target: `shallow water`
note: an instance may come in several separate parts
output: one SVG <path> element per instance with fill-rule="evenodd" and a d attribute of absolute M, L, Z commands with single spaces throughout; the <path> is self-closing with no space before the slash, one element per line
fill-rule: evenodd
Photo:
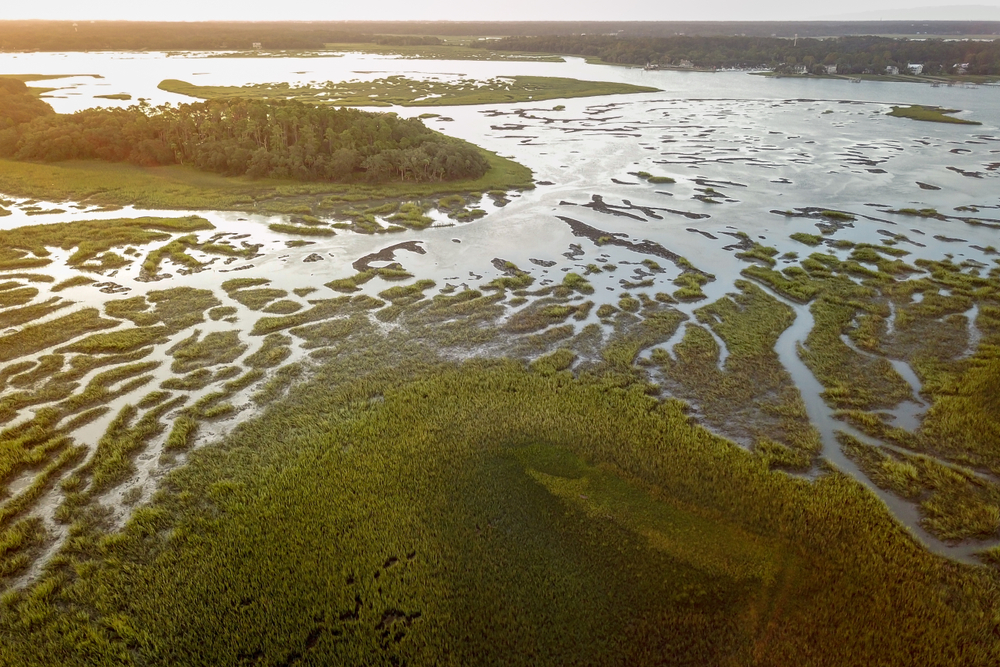
<path fill-rule="evenodd" d="M 207 85 L 375 78 L 387 75 L 486 77 L 525 74 L 617 81 L 662 87 L 657 93 L 504 105 L 448 107 L 441 112 L 454 120 L 430 119 L 427 125 L 506 155 L 531 168 L 540 184 L 498 208 L 487 196 L 477 205 L 489 214 L 476 222 L 455 223 L 440 214 L 434 227 L 388 235 L 366 235 L 343 231 L 300 248 L 285 245 L 295 237 L 270 231 L 266 225 L 289 217 L 230 212 L 73 209 L 65 203 L 34 202 L 42 210 L 61 208 L 65 213 L 28 216 L 28 203 L 16 197 L 0 228 L 84 219 L 201 214 L 217 228 L 196 234 L 202 242 L 220 233 L 252 235 L 247 240 L 262 245 L 259 258 L 231 262 L 193 252 L 210 266 L 187 275 L 165 262 L 163 281 L 142 282 L 137 263 L 102 278 L 121 288 L 111 296 L 90 285 L 68 289 L 60 295 L 87 306 L 182 285 L 212 289 L 223 304 L 237 308 L 233 321 L 206 322 L 195 327 L 204 333 L 237 329 L 253 354 L 262 339 L 246 335 L 261 315 L 230 299 L 217 287 L 224 279 L 266 277 L 276 289 L 318 287 L 312 295 L 287 298 L 301 302 L 339 296 L 321 285 L 354 274 L 353 261 L 392 244 L 415 240 L 426 253 L 399 251 L 394 258 L 415 276 L 436 281 L 430 295 L 448 286 L 476 288 L 501 275 L 492 260 L 502 258 L 533 274 L 537 286 L 562 281 L 566 272 L 586 273 L 589 264 L 618 267 L 586 276 L 595 289 L 594 302 L 615 304 L 623 292 L 673 292 L 682 269 L 669 259 L 675 253 L 715 278 L 702 287 L 708 299 L 677 306 L 686 314 L 731 292 L 746 263 L 735 258 L 738 231 L 779 251 L 804 257 L 815 250 L 789 239 L 793 232 L 818 233 L 830 220 L 780 214 L 806 208 L 845 210 L 856 216 L 826 238 L 877 244 L 889 239 L 913 253 L 904 260 L 956 258 L 992 264 L 992 255 L 981 249 L 998 243 L 1000 220 L 1000 100 L 995 87 L 965 88 L 909 84 L 761 78 L 742 73 L 647 72 L 636 69 L 591 65 L 572 57 L 564 63 L 538 63 L 398 60 L 353 54 L 335 58 L 281 59 L 208 58 L 188 55 L 95 53 L 87 54 L 0 54 L 0 73 L 94 73 L 105 78 L 76 78 L 36 84 L 68 86 L 48 99 L 59 112 L 129 103 L 94 99 L 93 95 L 124 92 L 158 103 L 190 100 L 155 89 L 161 79 L 176 78 Z M 936 552 L 965 560 L 983 544 L 948 545 L 921 529 L 916 507 L 876 488 L 839 449 L 834 433 L 840 429 L 872 442 L 833 417 L 818 381 L 798 358 L 797 349 L 813 325 L 808 308 L 790 303 L 798 317 L 778 341 L 777 352 L 799 389 L 823 442 L 823 458 L 865 483 L 916 536 Z M 933 104 L 968 110 L 961 115 L 984 122 L 982 126 L 943 125 L 886 117 L 891 103 Z M 185 329 L 147 358 L 164 360 L 153 383 L 115 400 L 107 416 L 76 433 L 79 440 L 93 446 L 121 405 L 135 401 L 171 375 L 166 349 L 192 332 Z M 914 390 L 915 399 L 894 409 L 895 424 L 913 430 L 927 406 L 919 402 L 919 380 L 905 361 L 890 360 Z M 140 460 L 138 476 L 108 499 L 114 505 L 127 487 L 140 486 L 145 499 L 163 469 L 157 464 L 162 438 Z M 246 408 L 235 417 L 203 428 L 201 442 L 223 434 L 253 413 L 246 390 L 232 400 Z M 69 251 L 55 251 L 53 265 L 35 271 L 61 281 L 79 273 L 64 264 Z M 943 220 L 909 217 L 888 211 L 903 208 L 934 208 L 953 218 Z M 581 224 L 632 245 L 612 245 L 578 233 Z M 639 170 L 675 178 L 677 183 L 653 185 L 633 175 Z M 391 285 L 377 277 L 358 292 L 374 295 Z M 814 249 L 846 258 L 850 251 L 827 246 Z M 669 350 L 684 336 L 685 324 L 663 347 Z M 978 341 L 974 309 L 970 314 L 970 340 Z M 428 108 L 398 108 L 399 115 L 418 115 Z M 191 392 L 190 404 L 219 386 Z M 729 351 L 713 331 L 720 348 L 720 369 Z M 648 271 L 641 261 L 655 260 L 664 270 Z M 307 355 L 297 341 L 291 362 Z M 988 224 L 970 226 L 959 217 L 974 217 Z M 576 329 L 599 321 L 593 311 Z M 978 212 L 955 212 L 956 207 L 974 205 Z"/>

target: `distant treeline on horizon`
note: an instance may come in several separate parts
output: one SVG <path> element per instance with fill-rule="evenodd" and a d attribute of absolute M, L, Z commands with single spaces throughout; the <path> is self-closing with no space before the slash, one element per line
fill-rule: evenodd
<path fill-rule="evenodd" d="M 957 74 L 1000 75 L 1000 41 L 912 40 L 870 36 L 841 37 L 828 39 L 800 38 L 796 40 L 764 37 L 708 36 L 680 36 L 657 38 L 588 35 L 571 36 L 507 37 L 489 42 L 491 49 L 518 52 L 546 52 L 598 58 L 607 63 L 642 65 L 649 63 L 711 68 L 772 68 L 776 70 L 818 74 L 870 74 L 903 73 L 912 65 L 917 65 L 923 75 L 952 75 Z"/>
<path fill-rule="evenodd" d="M 341 22 L 182 22 L 54 21 L 0 21 L 0 50 L 78 51 L 91 50 L 185 50 L 248 49 L 257 42 L 267 49 L 321 49 L 325 44 L 343 42 L 403 44 L 422 44 L 423 35 L 460 36 L 549 36 L 594 35 L 657 38 L 677 36 L 808 37 L 833 37 L 853 35 L 933 35 L 955 37 L 995 35 L 1000 39 L 1000 21 L 822 21 L 806 22 L 728 21 L 666 22 L 662 21 L 462 22 L 345 21 Z"/>

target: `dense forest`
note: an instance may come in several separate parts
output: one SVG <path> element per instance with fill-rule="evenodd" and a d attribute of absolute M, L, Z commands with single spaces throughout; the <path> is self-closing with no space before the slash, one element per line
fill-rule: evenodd
<path fill-rule="evenodd" d="M 984 41 L 907 40 L 881 37 L 843 37 L 835 39 L 789 39 L 760 37 L 709 37 L 677 36 L 662 38 L 627 38 L 603 35 L 511 37 L 488 41 L 488 48 L 495 50 L 545 52 L 596 57 L 611 63 L 642 65 L 651 62 L 674 66 L 686 60 L 699 67 L 731 68 L 778 67 L 785 65 L 803 65 L 811 71 L 822 65 L 836 65 L 839 74 L 884 73 L 887 66 L 905 67 L 910 63 L 924 64 L 924 74 L 943 74 L 958 73 L 957 64 L 968 64 L 968 74 L 1000 74 L 1000 40 Z"/>
<path fill-rule="evenodd" d="M 235 99 L 153 107 L 144 103 L 121 109 L 89 109 L 69 115 L 55 114 L 51 107 L 31 95 L 21 81 L 0 80 L 0 156 L 20 160 L 50 161 L 92 159 L 150 166 L 180 164 L 222 174 L 342 182 L 433 181 L 478 178 L 488 171 L 489 163 L 476 146 L 432 132 L 418 119 L 401 119 L 397 115 L 312 106 L 298 102 Z"/>
<path fill-rule="evenodd" d="M 832 37 L 848 35 L 1000 35 L 1000 22 L 978 21 L 830 21 L 821 22 L 719 21 L 678 22 L 674 21 L 572 21 L 550 22 L 517 21 L 497 22 L 405 22 L 395 21 L 361 22 L 218 22 L 0 21 L 0 50 L 80 51 L 87 50 L 187 50 L 248 49 L 257 41 L 266 49 L 319 49 L 330 43 L 400 43 L 393 40 L 406 36 L 402 44 L 412 44 L 415 35 L 480 36 L 521 36 L 602 35 L 663 38 L 678 35 L 772 37 Z"/>
<path fill-rule="evenodd" d="M 260 43 L 264 49 L 323 49 L 327 43 L 367 43 L 401 45 L 440 44 L 440 38 L 415 35 L 381 35 L 345 23 L 322 24 L 288 22 L 276 23 L 231 22 L 175 23 L 128 22 L 17 21 L 13 22 L 0 21 L 0 51 L 30 50 L 47 51 L 135 50 L 249 50 L 254 43 Z"/>

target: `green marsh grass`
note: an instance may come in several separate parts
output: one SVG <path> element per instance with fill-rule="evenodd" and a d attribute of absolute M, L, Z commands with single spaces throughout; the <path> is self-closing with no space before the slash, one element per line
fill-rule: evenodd
<path fill-rule="evenodd" d="M 169 328 L 162 326 L 155 327 L 144 327 L 125 329 L 111 332 L 94 334 L 82 340 L 58 349 L 63 352 L 75 352 L 89 355 L 122 353 L 142 348 L 152 344 L 157 344 L 165 341 L 170 332 Z"/>
<path fill-rule="evenodd" d="M 0 623 L 0 658 L 15 664 L 44 664 L 55 654 L 96 664 L 172 663 L 191 655 L 213 664 L 237 663 L 241 654 L 279 663 L 295 652 L 314 663 L 436 663 L 444 645 L 460 664 L 661 664 L 666 656 L 674 664 L 843 664 L 930 665 L 944 656 L 959 656 L 964 664 L 991 664 L 1000 650 L 990 637 L 995 627 L 996 571 L 948 563 L 925 552 L 890 518 L 880 501 L 847 476 L 831 471 L 810 482 L 769 470 L 766 462 L 691 423 L 682 403 L 651 397 L 645 386 L 593 375 L 574 377 L 566 368 L 567 355 L 533 371 L 514 361 L 438 362 L 420 345 L 392 340 L 343 356 L 261 419 L 244 425 L 227 442 L 193 452 L 189 464 L 169 475 L 169 490 L 135 513 L 123 533 L 107 535 L 79 519 L 63 558 L 32 587 L 4 597 Z M 81 647 L 83 632 L 98 638 Z"/>
<path fill-rule="evenodd" d="M 20 286 L 16 289 L 5 289 L 0 292 L 0 308 L 9 308 L 15 306 L 21 306 L 30 302 L 39 292 L 38 288 L 30 287 L 24 287 L 15 282 L 7 284 Z"/>
<path fill-rule="evenodd" d="M 59 292 L 63 290 L 78 286 L 93 284 L 96 280 L 87 276 L 77 275 L 63 281 L 50 288 L 52 292 Z"/>
<path fill-rule="evenodd" d="M 661 349 L 654 350 L 651 360 L 662 368 L 677 396 L 697 403 L 708 424 L 732 436 L 751 443 L 771 462 L 793 468 L 808 468 L 820 449 L 819 435 L 811 425 L 802 400 L 791 377 L 780 361 L 774 349 L 778 336 L 794 322 L 795 314 L 791 309 L 750 282 L 740 280 L 735 283 L 740 291 L 696 310 L 695 315 L 702 326 L 711 328 L 724 342 L 729 353 L 721 370 L 718 365 L 721 350 L 714 338 L 700 326 L 689 325 L 682 340 L 674 349 L 674 359 Z"/>
<path fill-rule="evenodd" d="M 265 278 L 236 278 L 224 281 L 221 286 L 226 293 L 231 295 L 234 291 L 269 284 L 271 281 Z"/>
<path fill-rule="evenodd" d="M 199 368 L 181 376 L 175 376 L 164 380 L 161 384 L 162 389 L 187 391 L 198 390 L 204 388 L 214 380 L 214 373 L 206 368 Z"/>
<path fill-rule="evenodd" d="M 49 248 L 76 249 L 66 262 L 71 266 L 80 266 L 115 247 L 142 245 L 158 240 L 168 239 L 171 233 L 210 229 L 214 227 L 206 220 L 195 215 L 182 218 L 147 218 L 80 221 L 42 225 L 23 226 L 7 230 L 0 230 L 0 244 L 4 249 L 4 253 L 0 253 L 0 260 L 8 253 L 19 254 L 23 261 L 43 261 L 48 264 Z"/>
<path fill-rule="evenodd" d="M 85 308 L 43 324 L 29 325 L 15 333 L 0 337 L 0 362 L 8 361 L 54 347 L 89 332 L 117 326 L 118 322 L 101 318 L 96 308 Z"/>
<path fill-rule="evenodd" d="M 342 198 L 368 200 L 421 197 L 444 193 L 533 188 L 531 170 L 484 150 L 483 155 L 490 164 L 490 170 L 483 177 L 473 180 L 421 183 L 394 183 L 376 186 L 361 184 L 309 183 L 271 179 L 254 180 L 244 177 L 226 177 L 183 166 L 148 167 L 93 161 L 73 161 L 45 164 L 0 160 L 0 191 L 51 201 L 78 200 L 86 199 L 96 204 L 168 209 L 252 210 L 257 203 L 264 205 L 277 199 L 311 197 L 317 202 L 332 195 Z M 47 264 L 48 260 L 38 259 L 27 265 L 13 264 L 7 268 L 31 268 Z M 0 253 L 0 270 L 6 267 L 6 258 Z"/>
<path fill-rule="evenodd" d="M 238 311 L 235 307 L 229 306 L 219 306 L 211 309 L 208 313 L 210 318 L 214 321 L 222 320 L 236 315 Z"/>
<path fill-rule="evenodd" d="M 230 298 L 253 310 L 261 310 L 269 303 L 277 299 L 283 298 L 288 294 L 285 290 L 270 288 L 254 288 L 229 292 Z"/>
<path fill-rule="evenodd" d="M 187 415 L 179 415 L 173 422 L 173 426 L 165 442 L 164 447 L 165 451 L 182 451 L 188 449 L 191 445 L 198 428 L 198 422 Z"/>
<path fill-rule="evenodd" d="M 489 104 L 622 94 L 656 92 L 657 88 L 616 83 L 585 81 L 567 78 L 531 76 L 518 76 L 497 78 L 481 81 L 466 79 L 456 81 L 414 80 L 398 74 L 372 81 L 328 82 L 324 85 L 292 86 L 286 83 L 260 84 L 245 86 L 200 86 L 177 80 L 163 80 L 158 87 L 162 90 L 201 99 L 250 98 L 311 100 L 315 102 L 340 106 L 424 106 Z"/>
<path fill-rule="evenodd" d="M 273 333 L 266 336 L 260 348 L 246 357 L 244 363 L 252 368 L 272 368 L 281 364 L 292 354 L 289 345 L 293 342 L 291 338 L 279 333 Z"/>
<path fill-rule="evenodd" d="M 680 288 L 674 291 L 672 297 L 679 301 L 695 301 L 707 298 L 701 287 L 709 281 L 707 277 L 700 273 L 692 271 L 683 271 L 672 283 Z"/>
<path fill-rule="evenodd" d="M 21 326 L 73 305 L 73 302 L 67 301 L 55 297 L 42 302 L 36 303 L 18 308 L 11 308 L 0 311 L 0 328 L 8 328 Z"/>
<path fill-rule="evenodd" d="M 302 305 L 294 300 L 282 299 L 271 303 L 263 308 L 262 312 L 269 314 L 285 315 L 294 313 L 302 309 Z"/>
<path fill-rule="evenodd" d="M 272 231 L 285 234 L 291 234 L 303 236 L 328 237 L 336 235 L 335 230 L 325 227 L 318 227 L 298 225 L 294 225 L 282 223 L 272 223 L 267 226 Z"/>
<path fill-rule="evenodd" d="M 887 115 L 896 117 L 907 118 L 920 121 L 957 124 L 974 125 L 981 125 L 982 123 L 965 119 L 956 118 L 947 114 L 955 113 L 960 110 L 931 106 L 911 105 L 909 106 L 893 106 L 891 111 Z"/>
<path fill-rule="evenodd" d="M 237 331 L 210 332 L 202 338 L 197 330 L 186 339 L 177 343 L 168 350 L 168 354 L 173 356 L 174 360 L 171 366 L 171 371 L 178 374 L 184 374 L 196 369 L 231 363 L 237 359 L 247 349 L 247 345 L 241 342 Z"/>
<path fill-rule="evenodd" d="M 259 391 L 253 394 L 252 399 L 258 406 L 265 406 L 277 400 L 293 383 L 304 375 L 305 370 L 302 364 L 297 362 L 280 367 L 275 372 Z"/>

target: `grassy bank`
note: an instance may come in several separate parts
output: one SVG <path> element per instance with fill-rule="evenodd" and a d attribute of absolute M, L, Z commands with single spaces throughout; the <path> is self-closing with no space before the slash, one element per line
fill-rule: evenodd
<path fill-rule="evenodd" d="M 243 86 L 200 86 L 173 79 L 162 81 L 158 87 L 165 91 L 203 99 L 247 98 L 254 99 L 295 99 L 300 101 L 341 106 L 439 106 L 493 104 L 634 93 L 657 92 L 657 88 L 599 81 L 584 81 L 570 78 L 526 76 L 500 77 L 484 81 L 465 79 L 455 81 L 415 80 L 399 75 L 371 81 L 330 82 L 296 87 L 286 83 L 274 83 Z"/>
<path fill-rule="evenodd" d="M 960 110 L 930 106 L 913 105 L 905 107 L 897 106 L 893 106 L 891 111 L 887 115 L 895 117 L 907 118 L 920 121 L 970 125 L 981 125 L 981 122 L 957 118 L 949 115 L 957 112 Z"/>
<path fill-rule="evenodd" d="M 180 166 L 151 167 L 90 161 L 77 161 L 42 164 L 0 159 L 0 193 L 50 201 L 78 201 L 93 205 L 114 206 L 134 205 L 141 208 L 238 210 L 252 211 L 260 205 L 288 200 L 307 202 L 333 196 L 356 200 L 416 197 L 450 193 L 477 192 L 533 187 L 530 169 L 484 150 L 491 167 L 484 177 L 472 180 L 423 183 L 390 183 L 378 185 L 324 183 L 307 183 L 269 179 L 254 180 L 246 177 L 227 177 Z"/>

